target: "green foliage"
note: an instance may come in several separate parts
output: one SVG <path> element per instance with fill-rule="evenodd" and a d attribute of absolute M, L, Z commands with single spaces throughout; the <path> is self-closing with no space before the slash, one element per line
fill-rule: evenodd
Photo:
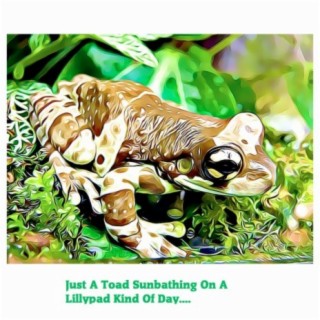
<path fill-rule="evenodd" d="M 223 78 L 211 65 L 211 56 L 203 49 L 195 45 L 190 48 L 188 54 L 169 47 L 163 49 L 156 54 L 159 62 L 159 66 L 155 71 L 148 85 L 151 88 L 165 99 L 173 101 L 188 108 L 188 110 L 202 114 L 213 115 L 223 118 L 230 117 L 238 112 L 235 99 Z M 199 71 L 199 64 L 202 65 Z"/>
<path fill-rule="evenodd" d="M 103 260 L 109 260 L 111 259 L 115 261 L 124 259 L 129 260 L 137 258 L 137 255 L 130 251 L 126 250 L 119 246 L 111 244 L 107 237 L 106 232 L 99 229 L 89 225 L 87 225 L 82 229 L 80 238 L 85 244 L 86 251 L 79 254 L 79 260 L 85 261 L 89 261 L 96 260 L 96 261 Z"/>
<path fill-rule="evenodd" d="M 25 68 L 39 61 L 55 54 L 46 66 L 46 72 L 50 70 L 53 66 L 69 52 L 86 40 L 86 41 L 91 40 L 91 43 L 101 43 L 109 46 L 115 49 L 137 61 L 149 66 L 154 67 L 157 65 L 157 61 L 152 52 L 141 40 L 143 36 L 140 38 L 133 35 L 96 35 L 92 34 L 80 35 L 60 35 L 57 40 L 51 41 L 50 35 L 34 34 L 28 40 L 31 53 L 20 60 L 16 61 L 11 61 L 11 65 L 9 65 L 8 70 L 13 72 L 14 79 L 19 80 L 23 78 L 25 70 Z M 161 35 L 155 37 L 161 37 Z M 42 76 L 45 73 L 41 73 Z"/>
<path fill-rule="evenodd" d="M 76 74 L 86 73 L 94 76 L 98 78 L 122 80 L 123 79 L 136 81 L 150 87 L 165 100 L 169 100 L 186 107 L 188 110 L 202 114 L 211 115 L 223 118 L 227 118 L 241 111 L 250 111 L 254 110 L 254 94 L 248 85 L 245 80 L 237 79 L 234 84 L 226 75 L 221 74 L 211 66 L 211 55 L 205 50 L 198 46 L 194 45 L 186 53 L 170 46 L 166 46 L 159 50 L 155 55 L 158 61 L 158 66 L 153 69 L 137 63 L 130 59 L 117 54 L 106 51 L 98 45 L 92 43 L 85 46 L 80 50 L 73 57 L 66 65 L 58 77 L 57 81 L 64 80 L 71 80 Z M 246 91 L 242 94 L 238 92 L 239 87 Z"/>
<path fill-rule="evenodd" d="M 184 41 L 195 41 L 204 40 L 210 37 L 212 35 L 208 34 L 177 34 L 173 35 L 173 38 L 177 40 Z"/>
<path fill-rule="evenodd" d="M 131 35 L 92 35 L 91 37 L 96 40 L 100 42 L 105 43 L 118 50 L 122 53 L 137 61 L 142 63 L 148 66 L 155 67 L 157 66 L 157 61 L 152 52 L 144 45 L 140 39 L 135 36 Z"/>
<path fill-rule="evenodd" d="M 240 198 L 234 197 L 224 197 L 206 194 L 202 199 L 200 214 L 195 214 L 193 218 L 193 224 L 194 228 L 200 226 L 199 234 L 204 238 L 209 238 L 215 246 L 224 245 L 225 254 L 236 253 L 243 253 L 248 249 L 256 249 L 261 238 L 276 231 L 276 227 L 273 231 L 272 229 L 275 217 L 260 209 L 259 197 L 244 197 Z"/>
<path fill-rule="evenodd" d="M 92 75 L 100 78 L 111 79 L 115 78 L 120 72 L 128 67 L 133 64 L 135 65 L 135 62 L 129 58 L 121 56 L 121 55 L 107 51 L 102 48 L 98 45 L 94 43 L 89 43 L 79 50 L 70 60 L 64 67 L 58 77 L 57 82 L 61 80 L 71 80 L 75 75 L 84 73 Z"/>
<path fill-rule="evenodd" d="M 30 36 L 29 41 L 29 45 L 32 52 L 40 51 L 43 48 L 51 42 L 50 36 L 45 34 L 34 34 Z"/>
<path fill-rule="evenodd" d="M 312 129 L 313 121 L 312 107 L 313 101 L 313 66 L 311 62 L 295 61 L 291 54 L 293 42 L 291 36 L 252 36 L 230 35 L 207 50 L 200 42 L 212 36 L 200 34 L 188 35 L 153 34 L 135 35 L 49 35 L 39 34 L 29 36 L 17 35 L 8 35 L 8 79 L 20 80 L 31 74 L 32 81 L 8 81 L 7 87 L 8 183 L 8 257 L 10 261 L 39 262 L 62 262 L 141 261 L 136 254 L 112 243 L 99 223 L 94 224 L 85 208 L 74 206 L 62 196 L 52 168 L 46 162 L 46 155 L 36 142 L 35 133 L 29 123 L 30 106 L 29 96 L 41 90 L 56 92 L 58 80 L 70 80 L 77 74 L 84 73 L 101 79 L 132 80 L 148 86 L 165 100 L 172 101 L 196 113 L 224 118 L 228 118 L 242 111 L 256 112 L 256 104 L 265 90 L 272 92 L 269 87 L 257 88 L 257 82 L 278 77 L 285 80 L 287 91 L 283 95 L 289 95 L 308 126 Z M 268 154 L 277 164 L 277 180 L 274 188 L 261 197 L 226 197 L 204 194 L 185 206 L 182 221 L 189 226 L 194 236 L 183 238 L 184 248 L 192 251 L 192 258 L 182 260 L 186 262 L 216 262 L 286 261 L 292 259 L 296 261 L 312 261 L 312 216 L 297 218 L 296 205 L 305 205 L 307 209 L 313 201 L 313 149 L 312 132 L 297 150 L 295 138 L 267 127 L 264 145 Z M 213 62 L 221 51 L 236 44 L 240 45 L 236 57 L 230 58 L 235 66 L 234 72 L 223 72 L 214 67 Z M 201 248 L 222 248 L 214 254 L 206 256 L 201 254 Z M 202 247 L 194 245 L 196 238 L 202 239 Z M 272 53 L 268 48 L 273 47 L 274 41 L 278 44 Z"/>
<path fill-rule="evenodd" d="M 303 64 L 301 63 L 297 63 L 291 66 L 291 71 L 287 73 L 286 77 L 288 88 L 289 93 L 298 109 L 300 113 L 304 118 L 309 127 L 312 128 L 313 126 L 313 117 L 312 112 L 313 108 L 313 63 L 307 63 Z"/>
<path fill-rule="evenodd" d="M 112 258 L 116 260 L 136 258 L 135 254 L 124 249 L 118 246 L 112 245 L 107 238 L 105 231 L 88 225 L 85 215 L 80 215 L 80 210 L 62 197 L 54 186 L 54 172 L 53 168 L 47 168 L 45 164 L 40 171 L 34 170 L 33 175 L 25 180 L 22 186 L 17 184 L 8 188 L 8 195 L 10 202 L 8 208 L 8 219 L 7 226 L 10 237 L 16 239 L 25 249 L 22 256 L 26 259 L 32 259 L 42 257 L 44 253 L 46 257 L 50 257 L 54 259 L 77 259 L 80 261 L 93 261 Z M 33 233 L 44 234 L 51 234 L 55 237 L 38 251 L 27 250 L 26 248 L 30 246 L 30 229 Z M 13 244 L 9 250 L 16 248 Z"/>
<path fill-rule="evenodd" d="M 36 138 L 35 133 L 28 120 L 30 112 L 29 96 L 39 91 L 46 91 L 51 92 L 47 85 L 35 82 L 36 81 L 24 81 L 18 85 L 13 81 L 8 81 L 7 86 L 7 96 L 8 106 L 7 113 L 8 111 L 7 132 L 8 137 L 7 152 L 8 157 L 15 159 L 19 157 L 26 157 L 32 154 L 36 146 Z"/>

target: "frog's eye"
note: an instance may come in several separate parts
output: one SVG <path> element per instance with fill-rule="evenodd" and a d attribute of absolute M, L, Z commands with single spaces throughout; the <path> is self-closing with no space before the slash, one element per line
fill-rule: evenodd
<path fill-rule="evenodd" d="M 193 166 L 193 160 L 190 158 L 182 158 L 177 161 L 177 168 L 179 172 L 183 174 L 187 174 L 192 170 Z"/>
<path fill-rule="evenodd" d="M 242 157 L 238 151 L 230 147 L 225 146 L 223 147 L 217 147 L 210 150 L 207 154 L 203 162 L 203 168 L 202 168 L 206 178 L 212 180 L 230 180 L 237 176 L 240 171 L 242 167 Z"/>

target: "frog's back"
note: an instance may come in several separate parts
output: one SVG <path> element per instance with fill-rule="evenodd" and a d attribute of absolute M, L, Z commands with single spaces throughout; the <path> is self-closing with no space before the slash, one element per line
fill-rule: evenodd
<path fill-rule="evenodd" d="M 153 94 L 149 88 L 134 82 L 126 80 L 124 81 L 103 81 L 84 75 L 78 75 L 70 82 L 66 82 L 64 81 L 59 84 L 60 93 L 71 96 L 74 101 L 77 101 L 79 110 L 82 116 L 91 128 L 96 136 L 99 136 L 105 123 L 110 120 L 117 118 L 130 103 L 135 98 L 147 93 Z"/>
<path fill-rule="evenodd" d="M 146 93 L 153 93 L 150 89 L 131 81 L 101 81 L 85 75 L 80 75 L 75 77 L 72 81 L 61 81 L 59 84 L 59 94 L 55 95 L 48 95 L 48 93 L 40 92 L 31 97 L 31 103 L 33 107 L 33 111 L 31 114 L 31 120 L 41 144 L 44 145 L 48 139 L 51 132 L 56 132 L 55 127 L 62 129 L 66 124 L 67 119 L 70 117 L 76 119 L 81 129 L 90 129 L 95 137 L 100 135 L 106 122 L 111 121 L 117 118 L 129 104 L 131 100 Z"/>
<path fill-rule="evenodd" d="M 49 146 L 58 151 L 68 160 L 76 164 L 84 165 L 94 161 L 94 169 L 101 175 L 105 174 L 112 166 L 125 138 L 128 125 L 125 118 L 124 111 L 134 101 L 146 95 L 153 95 L 152 91 L 142 85 L 129 81 L 102 81 L 86 76 L 79 75 L 70 82 L 64 81 L 59 82 L 59 94 L 51 94 L 40 92 L 30 98 L 33 108 L 31 115 L 31 121 L 40 142 L 43 146 Z"/>

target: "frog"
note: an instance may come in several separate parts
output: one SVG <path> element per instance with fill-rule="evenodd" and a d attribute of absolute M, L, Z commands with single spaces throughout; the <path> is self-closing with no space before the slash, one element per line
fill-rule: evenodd
<path fill-rule="evenodd" d="M 79 205 L 81 201 L 80 190 L 86 192 L 94 213 L 103 215 L 104 225 L 109 236 L 120 245 L 135 252 L 142 258 L 156 259 L 177 257 L 181 258 L 189 256 L 190 252 L 175 245 L 166 238 L 169 236 L 181 239 L 186 232 L 185 225 L 179 221 L 153 223 L 138 216 L 135 197 L 137 193 L 159 195 L 189 191 L 210 193 L 227 196 L 250 196 L 262 194 L 271 188 L 275 181 L 276 172 L 275 165 L 263 150 L 264 128 L 258 116 L 247 112 L 239 113 L 228 119 L 222 119 L 207 115 L 202 115 L 189 111 L 184 107 L 162 99 L 148 87 L 130 80 L 102 80 L 86 75 L 81 74 L 68 81 L 62 79 L 58 84 L 58 90 L 56 94 L 39 91 L 30 98 L 31 108 L 30 121 L 39 142 L 46 151 L 49 160 L 61 185 L 63 194 L 75 205 Z"/>

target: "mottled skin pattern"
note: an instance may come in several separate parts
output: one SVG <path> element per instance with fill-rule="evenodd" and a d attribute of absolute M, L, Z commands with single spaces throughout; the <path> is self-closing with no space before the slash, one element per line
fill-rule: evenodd
<path fill-rule="evenodd" d="M 31 98 L 33 109 L 30 119 L 40 142 L 47 150 L 64 192 L 74 204 L 79 204 L 80 200 L 78 189 L 83 189 L 88 195 L 94 211 L 103 214 L 107 231 L 118 242 L 135 251 L 142 257 L 155 258 L 179 256 L 184 257 L 187 253 L 171 244 L 162 235 L 181 237 L 185 232 L 184 224 L 177 222 L 154 224 L 142 220 L 137 216 L 135 208 L 135 193 L 165 194 L 185 190 L 192 190 L 222 194 L 250 196 L 263 193 L 271 187 L 275 178 L 275 167 L 262 150 L 263 127 L 259 119 L 253 114 L 244 113 L 226 120 L 194 114 L 164 102 L 149 89 L 139 84 L 129 81 L 102 81 L 80 74 L 70 82 L 60 82 L 58 95 L 50 95 L 40 92 Z"/>

